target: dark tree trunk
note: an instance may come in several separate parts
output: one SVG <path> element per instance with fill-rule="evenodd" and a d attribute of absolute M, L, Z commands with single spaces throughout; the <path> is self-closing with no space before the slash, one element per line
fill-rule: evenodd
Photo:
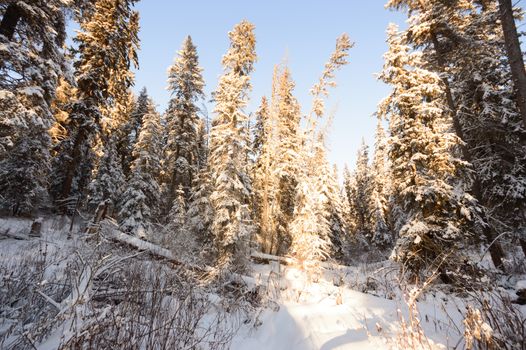
<path fill-rule="evenodd" d="M 10 42 L 14 35 L 17 25 L 19 21 L 22 16 L 22 11 L 16 3 L 11 3 L 7 8 L 3 16 L 2 20 L 0 24 L 0 34 L 6 37 Z"/>
<path fill-rule="evenodd" d="M 490 255 L 495 266 L 496 267 L 504 271 L 504 267 L 503 262 L 504 252 L 498 240 L 495 240 L 496 235 L 488 217 L 482 198 L 481 185 L 480 180 L 475 172 L 474 175 L 472 190 L 473 195 L 483 207 L 481 218 L 483 223 L 482 233 L 487 243 L 490 244 L 489 249 Z M 453 127 L 457 136 L 464 141 L 464 135 L 460 121 L 458 117 L 457 108 L 451 91 L 449 82 L 446 77 L 442 78 L 444 84 L 448 106 L 452 115 Z M 433 33 L 432 39 L 436 54 L 437 62 L 443 72 L 446 65 L 444 61 L 443 54 L 438 41 L 437 36 Z M 472 157 L 469 149 L 465 144 L 461 146 L 462 155 L 465 161 L 472 163 Z"/>
<path fill-rule="evenodd" d="M 523 254 L 526 258 L 526 239 L 520 238 L 520 243 L 523 253 Z"/>
<path fill-rule="evenodd" d="M 524 127 L 526 130 L 526 72 L 514 17 L 513 12 L 512 4 L 511 0 L 499 0 L 499 8 L 501 23 L 504 35 L 508 59 L 511 69 L 517 103 L 522 117 Z"/>
<path fill-rule="evenodd" d="M 41 237 L 42 221 L 39 219 L 38 219 L 34 221 L 33 222 L 30 229 L 29 236 L 32 237 Z"/>
<path fill-rule="evenodd" d="M 71 156 L 70 162 L 66 165 L 66 169 L 65 178 L 62 185 L 62 190 L 61 199 L 67 199 L 71 194 L 73 179 L 78 168 L 81 160 L 81 151 L 82 145 L 87 137 L 86 132 L 82 127 L 78 133 L 74 144 Z"/>

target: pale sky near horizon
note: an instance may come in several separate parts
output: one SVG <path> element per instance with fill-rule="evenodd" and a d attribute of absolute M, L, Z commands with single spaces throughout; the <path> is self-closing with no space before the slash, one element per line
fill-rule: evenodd
<path fill-rule="evenodd" d="M 337 87 L 331 91 L 326 110 L 335 115 L 329 138 L 329 160 L 341 169 L 346 162 L 353 169 L 357 150 L 362 138 L 373 148 L 376 118 L 372 116 L 379 101 L 389 93 L 389 87 L 376 80 L 374 74 L 381 71 L 383 62 L 382 56 L 386 50 L 385 33 L 389 21 L 404 26 L 405 14 L 384 9 L 385 0 L 274 0 L 260 1 L 224 0 L 220 1 L 206 0 L 183 1 L 173 0 L 142 0 L 135 7 L 140 13 L 140 29 L 141 48 L 139 55 L 140 68 L 136 73 L 135 92 L 145 86 L 157 105 L 160 112 L 164 112 L 169 96 L 166 86 L 166 72 L 185 37 L 190 34 L 197 48 L 206 86 L 205 90 L 207 101 L 217 86 L 218 78 L 222 74 L 221 59 L 228 48 L 229 42 L 227 34 L 237 22 L 246 19 L 255 25 L 258 58 L 252 78 L 253 91 L 247 112 L 255 112 L 263 95 L 269 95 L 274 66 L 286 60 L 296 84 L 295 93 L 305 114 L 310 110 L 311 102 L 309 91 L 320 75 L 326 62 L 334 48 L 336 38 L 345 31 L 356 45 L 350 52 L 350 64 L 336 74 Z M 209 117 L 213 117 L 213 104 L 206 102 Z"/>

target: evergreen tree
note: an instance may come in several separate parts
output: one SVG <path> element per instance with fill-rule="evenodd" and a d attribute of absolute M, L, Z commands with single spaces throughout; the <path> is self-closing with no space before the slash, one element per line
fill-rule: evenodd
<path fill-rule="evenodd" d="M 80 24 L 81 30 L 75 39 L 78 44 L 78 59 L 74 65 L 76 69 L 75 76 L 78 90 L 77 99 L 70 104 L 70 121 L 68 125 L 68 136 L 59 147 L 60 151 L 54 162 L 54 194 L 56 199 L 65 199 L 71 196 L 81 196 L 86 182 L 86 173 L 90 173 L 94 164 L 89 160 L 94 158 L 92 151 L 93 145 L 103 128 L 106 134 L 103 141 L 107 141 L 107 135 L 122 122 L 113 117 L 123 115 L 121 111 L 128 98 L 128 88 L 133 84 L 133 74 L 130 70 L 131 64 L 137 65 L 138 29 L 138 13 L 130 10 L 134 0 L 98 0 L 90 12 L 90 17 Z"/>
<path fill-rule="evenodd" d="M 134 160 L 133 155 L 133 151 L 137 142 L 144 117 L 148 112 L 150 100 L 146 88 L 143 86 L 137 98 L 131 92 L 129 95 L 129 114 L 128 118 L 116 132 L 118 135 L 118 139 L 117 148 L 124 175 L 129 178 L 131 171 L 131 166 Z"/>
<path fill-rule="evenodd" d="M 194 179 L 193 184 L 192 193 L 189 201 L 188 210 L 188 229 L 194 234 L 197 242 L 203 243 L 209 247 L 212 241 L 211 226 L 213 216 L 213 210 L 210 201 L 211 187 L 210 172 L 207 164 L 208 156 L 208 136 L 207 134 L 205 120 L 201 120 L 199 125 L 198 138 L 198 171 Z"/>
<path fill-rule="evenodd" d="M 286 66 L 277 82 L 277 91 L 275 95 L 275 99 L 277 118 L 277 125 L 276 136 L 277 148 L 274 155 L 270 156 L 275 160 L 275 171 L 271 172 L 278 175 L 277 184 L 277 198 L 275 218 L 276 222 L 277 245 L 275 253 L 282 254 L 286 254 L 291 244 L 292 238 L 290 234 L 289 225 L 292 220 L 294 212 L 296 193 L 295 193 L 298 182 L 297 178 L 299 173 L 297 160 L 299 156 L 300 139 L 298 134 L 299 130 L 301 117 L 299 104 L 293 94 L 293 90 L 295 85 L 291 78 L 290 72 Z"/>
<path fill-rule="evenodd" d="M 463 31 L 466 38 L 466 48 L 460 48 L 450 56 L 456 63 L 451 75 L 451 84 L 463 138 L 469 149 L 469 160 L 473 165 L 476 176 L 473 187 L 473 195 L 488 209 L 491 225 L 499 232 L 509 232 L 512 226 L 512 235 L 522 235 L 523 250 L 526 255 L 526 241 L 524 221 L 526 206 L 526 148 L 524 141 L 524 130 L 521 124 L 520 110 L 515 102 L 511 71 L 506 61 L 502 59 L 506 52 L 501 28 L 498 24 L 498 10 L 494 2 L 490 2 L 478 11 L 474 11 L 467 21 Z M 499 246 L 494 244 L 491 247 L 493 257 L 500 255 Z M 485 236 L 488 243 L 492 242 L 496 234 Z M 494 259 L 495 265 L 499 265 L 498 259 Z M 467 54 L 459 52 L 467 49 Z"/>
<path fill-rule="evenodd" d="M 57 0 L 49 1 L 27 1 L 3 2 L 0 6 L 0 14 L 2 18 L 0 25 L 0 193 L 0 208 L 7 209 L 16 214 L 30 214 L 45 200 L 47 193 L 47 177 L 50 165 L 50 151 L 51 141 L 48 131 L 54 123 L 51 107 L 59 77 L 65 72 L 65 61 L 62 48 L 66 36 L 65 27 L 65 12 L 67 8 L 64 2 Z"/>
<path fill-rule="evenodd" d="M 293 95 L 294 84 L 291 78 L 290 72 L 287 67 L 281 69 L 277 66 L 274 72 L 272 90 L 272 97 L 269 106 L 265 97 L 257 114 L 256 133 L 254 140 L 257 158 L 253 169 L 254 193 L 254 210 L 256 214 L 256 223 L 258 231 L 258 236 L 263 252 L 273 254 L 285 255 L 291 243 L 291 236 L 288 227 L 291 221 L 294 210 L 296 179 L 298 175 L 297 160 L 299 154 L 300 140 L 298 135 L 300 119 L 300 108 L 296 99 Z"/>
<path fill-rule="evenodd" d="M 108 207 L 114 208 L 115 204 L 121 193 L 125 180 L 115 145 L 115 138 L 111 137 L 104 145 L 104 153 L 100 160 L 95 176 L 89 186 L 88 204 L 90 209 L 94 210 L 102 203 Z"/>
<path fill-rule="evenodd" d="M 214 215 L 210 199 L 211 191 L 211 186 L 210 173 L 206 167 L 199 171 L 194 181 L 195 182 L 189 204 L 188 213 L 188 225 L 191 232 L 193 232 L 198 241 L 207 245 L 211 244 L 213 239 L 211 231 L 211 226 Z"/>
<path fill-rule="evenodd" d="M 256 124 L 253 145 L 253 151 L 255 158 L 255 162 L 252 168 L 253 194 L 253 207 L 255 228 L 261 250 L 265 253 L 276 253 L 278 242 L 276 236 L 276 226 L 274 214 L 276 193 L 277 187 L 276 180 L 276 176 L 273 170 L 275 165 L 274 152 L 276 147 L 275 140 L 275 129 L 273 122 L 270 118 L 275 118 L 275 113 L 270 114 L 269 107 L 266 97 L 263 97 L 259 108 L 256 114 Z"/>
<path fill-rule="evenodd" d="M 169 214 L 170 219 L 168 224 L 168 228 L 171 234 L 183 234 L 185 230 L 187 213 L 187 209 L 184 190 L 180 184 L 177 190 L 175 198 L 172 204 Z"/>
<path fill-rule="evenodd" d="M 301 179 L 297 188 L 295 201 L 296 203 L 293 220 L 290 224 L 290 229 L 292 236 L 292 244 L 290 249 L 290 253 L 306 271 L 317 273 L 315 272 L 319 267 L 317 263 L 328 258 L 331 249 L 329 236 L 330 234 L 330 223 L 328 219 L 329 214 L 326 210 L 325 203 L 326 199 L 315 184 L 314 177 L 308 176 Z"/>
<path fill-rule="evenodd" d="M 120 199 L 120 204 L 119 219 L 121 227 L 124 231 L 135 235 L 144 236 L 150 230 L 150 226 L 159 212 L 160 194 L 160 187 L 158 181 L 160 172 L 161 142 L 161 136 L 160 116 L 156 111 L 153 101 L 149 99 L 147 105 L 147 111 L 142 118 L 142 124 L 137 141 L 134 147 L 133 156 L 134 160 L 131 167 L 131 174 L 125 191 Z"/>
<path fill-rule="evenodd" d="M 321 78 L 311 91 L 314 98 L 312 110 L 307 120 L 307 129 L 299 139 L 303 147 L 300 151 L 296 162 L 298 171 L 293 218 L 290 224 L 290 232 L 292 239 L 290 250 L 290 254 L 295 258 L 308 270 L 315 273 L 319 266 L 318 262 L 328 257 L 331 247 L 331 213 L 330 206 L 331 202 L 329 184 L 324 175 L 332 173 L 325 157 L 325 146 L 324 142 L 326 130 L 317 131 L 317 119 L 321 119 L 324 115 L 324 102 L 323 97 L 328 95 L 328 88 L 336 85 L 334 78 L 335 72 L 347 63 L 348 51 L 352 46 L 348 36 L 344 34 L 337 39 L 335 50 L 326 64 Z M 325 168 L 322 175 L 320 168 Z"/>
<path fill-rule="evenodd" d="M 356 183 L 354 177 L 351 173 L 347 164 L 345 164 L 343 174 L 343 191 L 344 208 L 346 209 L 344 215 L 346 226 L 350 233 L 356 233 L 357 229 L 357 225 L 353 199 L 356 193 Z"/>
<path fill-rule="evenodd" d="M 391 246 L 393 242 L 392 234 L 390 229 L 389 188 L 390 183 L 387 166 L 387 147 L 385 133 L 380 119 L 377 125 L 375 137 L 375 147 L 374 156 L 371 168 L 372 176 L 372 186 L 370 203 L 371 217 L 371 229 L 372 233 L 371 240 L 374 245 L 380 248 L 386 248 Z"/>
<path fill-rule="evenodd" d="M 256 164 L 259 159 L 260 159 L 263 152 L 263 147 L 266 142 L 269 125 L 265 126 L 266 123 L 268 123 L 269 113 L 269 107 L 268 102 L 266 96 L 263 96 L 259 107 L 255 114 L 256 118 L 256 122 L 253 128 L 253 137 L 252 146 L 251 150 Z"/>
<path fill-rule="evenodd" d="M 129 144 L 133 147 L 137 141 L 139 137 L 140 131 L 142 127 L 144 118 L 145 115 L 151 112 L 151 106 L 152 102 L 148 95 L 147 90 L 144 86 L 140 92 L 135 103 L 135 105 L 130 117 L 129 126 L 129 132 L 128 136 L 129 140 Z"/>
<path fill-rule="evenodd" d="M 224 73 L 214 94 L 215 108 L 215 116 L 212 123 L 210 143 L 210 156 L 209 160 L 212 183 L 211 203 L 214 211 L 214 216 L 212 227 L 215 244 L 219 254 L 220 261 L 231 262 L 241 267 L 248 254 L 247 244 L 252 228 L 250 205 L 251 186 L 248 174 L 248 154 L 249 150 L 247 125 L 248 117 L 243 110 L 247 103 L 250 86 L 250 74 L 256 61 L 254 27 L 250 22 L 242 21 L 228 34 L 232 44 L 222 61 Z"/>
<path fill-rule="evenodd" d="M 165 150 L 165 163 L 166 181 L 168 185 L 168 198 L 174 201 L 176 192 L 181 184 L 188 200 L 194 178 L 198 170 L 198 153 L 199 149 L 198 136 L 200 121 L 198 114 L 199 110 L 196 104 L 198 100 L 204 97 L 203 89 L 204 85 L 202 74 L 202 69 L 198 64 L 198 54 L 190 36 L 185 39 L 173 65 L 168 70 L 168 89 L 172 95 L 166 115 L 167 127 L 167 142 Z"/>
<path fill-rule="evenodd" d="M 525 197 L 524 149 L 520 114 L 514 102 L 510 68 L 505 59 L 506 55 L 505 42 L 499 21 L 499 13 L 496 1 L 458 1 L 454 2 L 430 1 L 422 3 L 393 0 L 388 5 L 409 10 L 411 25 L 408 29 L 410 43 L 416 47 L 421 47 L 427 64 L 427 68 L 441 73 L 445 87 L 449 109 L 452 113 L 455 132 L 466 144 L 462 149 L 464 159 L 474 165 L 472 194 L 486 209 L 481 213 L 480 230 L 486 243 L 491 244 L 489 250 L 495 266 L 502 267 L 503 252 L 498 237 L 510 227 L 520 227 L 520 216 L 524 213 Z"/>
<path fill-rule="evenodd" d="M 473 198 L 465 192 L 462 170 L 468 165 L 456 156 L 461 141 L 451 131 L 451 117 L 448 110 L 444 85 L 437 74 L 422 68 L 421 55 L 411 52 L 395 25 L 390 25 L 388 32 L 389 51 L 386 53 L 384 69 L 380 76 L 383 81 L 393 86 L 393 92 L 381 103 L 379 115 L 389 119 L 390 134 L 389 145 L 389 156 L 392 166 L 392 178 L 396 209 L 398 238 L 392 257 L 402 262 L 414 273 L 418 273 L 435 263 L 442 269 L 455 261 L 455 256 L 461 243 L 466 241 L 469 232 L 466 225 L 475 215 L 476 210 Z"/>
<path fill-rule="evenodd" d="M 324 207 L 320 214 L 325 220 L 328 220 L 329 228 L 328 236 L 322 235 L 322 237 L 330 242 L 330 255 L 332 258 L 343 259 L 343 242 L 347 232 L 344 221 L 343 205 L 341 199 L 339 186 L 337 180 L 337 170 L 335 166 L 332 170 L 326 156 L 326 150 L 322 137 L 316 148 L 316 160 L 318 172 L 316 178 L 316 185 L 323 199 L 321 205 Z"/>
<path fill-rule="evenodd" d="M 372 234 L 371 219 L 372 215 L 371 208 L 371 197 L 373 189 L 373 179 L 371 175 L 371 168 L 369 165 L 368 147 L 363 139 L 357 154 L 356 169 L 354 173 L 355 188 L 351 196 L 354 221 L 356 222 L 355 233 L 366 238 L 368 242 L 372 242 Z"/>

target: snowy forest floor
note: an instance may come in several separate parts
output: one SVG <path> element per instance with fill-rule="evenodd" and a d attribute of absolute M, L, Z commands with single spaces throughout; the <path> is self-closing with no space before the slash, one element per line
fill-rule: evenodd
<path fill-rule="evenodd" d="M 164 349 L 222 348 L 241 349 L 462 349 L 466 347 L 465 331 L 480 339 L 478 344 L 493 342 L 496 348 L 525 349 L 526 306 L 511 304 L 509 300 L 516 299 L 514 287 L 525 283 L 524 271 L 505 276 L 495 274 L 489 282 L 485 276 L 477 292 L 452 286 L 434 284 L 422 292 L 422 286 L 404 285 L 398 281 L 399 267 L 390 261 L 345 266 L 325 263 L 321 274 L 314 277 L 295 267 L 274 262 L 253 264 L 251 273 L 210 278 L 212 269 L 176 259 L 184 255 L 178 247 L 168 249 L 116 232 L 110 225 L 95 235 L 80 234 L 83 230 L 76 224 L 69 239 L 69 222 L 67 218 L 51 217 L 44 220 L 41 237 L 29 237 L 31 221 L 11 218 L 0 219 L 0 349 L 77 349 L 81 348 Z"/>

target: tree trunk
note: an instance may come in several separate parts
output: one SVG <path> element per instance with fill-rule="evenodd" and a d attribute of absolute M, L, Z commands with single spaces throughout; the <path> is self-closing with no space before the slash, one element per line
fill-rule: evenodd
<path fill-rule="evenodd" d="M 74 176 L 79 164 L 81 160 L 81 147 L 84 142 L 87 135 L 85 129 L 81 128 L 78 133 L 72 150 L 71 159 L 69 163 L 67 164 L 65 178 L 62 185 L 62 192 L 61 199 L 67 199 L 71 194 L 72 185 Z"/>
<path fill-rule="evenodd" d="M 519 239 L 520 243 L 523 253 L 523 254 L 526 258 L 526 239 L 521 238 Z"/>
<path fill-rule="evenodd" d="M 526 130 L 526 72 L 514 17 L 513 15 L 512 0 L 499 0 L 499 8 L 500 16 L 508 59 L 511 69 L 517 103 L 523 120 L 523 126 Z"/>
<path fill-rule="evenodd" d="M 41 237 L 42 221 L 42 219 L 38 219 L 34 221 L 33 222 L 30 229 L 29 236 L 32 237 Z"/>
<path fill-rule="evenodd" d="M 478 176 L 475 171 L 474 176 L 472 190 L 473 195 L 478 202 L 482 205 L 482 218 L 483 224 L 482 233 L 487 243 L 490 244 L 489 249 L 493 264 L 499 269 L 504 270 L 503 260 L 504 252 L 498 240 L 495 240 L 496 235 L 487 215 L 486 209 L 482 200 L 481 184 Z M 457 136 L 464 141 L 464 134 L 458 117 L 457 108 L 450 87 L 449 82 L 445 76 L 442 79 L 444 84 L 448 106 L 451 112 L 453 123 L 453 127 Z M 441 52 L 437 36 L 433 33 L 432 39 L 436 54 L 438 63 L 442 71 L 445 71 L 446 65 L 444 61 L 442 52 Z M 461 146 L 462 155 L 465 161 L 472 163 L 472 159 L 471 152 L 465 144 Z"/>
<path fill-rule="evenodd" d="M 89 234 L 93 234 L 99 231 L 99 227 L 100 223 L 106 216 L 108 208 L 108 201 L 104 201 L 100 203 L 99 204 L 96 210 L 95 215 L 87 230 L 85 231 Z"/>
<path fill-rule="evenodd" d="M 6 37 L 10 42 L 14 35 L 16 27 L 19 21 L 22 16 L 22 11 L 19 6 L 15 3 L 11 3 L 7 8 L 3 16 L 2 20 L 0 24 L 0 34 Z"/>

